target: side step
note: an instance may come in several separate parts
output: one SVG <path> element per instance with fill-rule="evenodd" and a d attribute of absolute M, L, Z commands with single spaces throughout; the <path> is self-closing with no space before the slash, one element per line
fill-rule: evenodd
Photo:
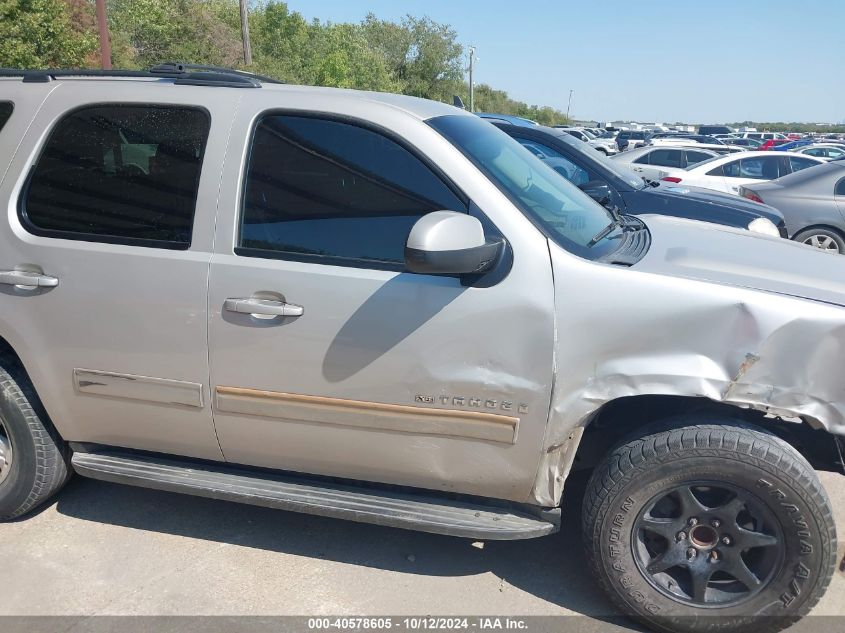
<path fill-rule="evenodd" d="M 512 540 L 539 537 L 558 531 L 557 516 L 553 511 L 545 514 L 543 518 L 501 507 L 442 498 L 345 485 L 294 476 L 235 468 L 224 464 L 201 464 L 173 459 L 118 452 L 74 452 L 72 459 L 73 469 L 81 475 L 106 481 L 299 512 L 419 531 L 486 540 Z"/>

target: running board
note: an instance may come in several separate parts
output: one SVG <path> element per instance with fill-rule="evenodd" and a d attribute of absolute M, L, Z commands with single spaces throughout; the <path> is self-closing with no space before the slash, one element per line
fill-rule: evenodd
<path fill-rule="evenodd" d="M 512 540 L 539 537 L 558 531 L 559 511 L 542 512 L 535 516 L 508 508 L 443 498 L 428 494 L 412 494 L 312 480 L 302 477 L 235 468 L 224 464 L 212 465 L 130 453 L 110 452 L 74 452 L 71 466 L 81 475 L 100 480 L 204 497 L 405 529 L 484 540 Z"/>

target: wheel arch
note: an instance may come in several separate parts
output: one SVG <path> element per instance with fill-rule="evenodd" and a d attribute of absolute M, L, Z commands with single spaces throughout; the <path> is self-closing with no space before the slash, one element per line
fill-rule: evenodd
<path fill-rule="evenodd" d="M 702 397 L 665 395 L 638 395 L 618 398 L 605 403 L 588 418 L 575 453 L 572 470 L 591 470 L 615 445 L 638 434 L 648 433 L 653 427 L 670 428 L 684 425 L 686 421 L 708 419 L 712 422 L 723 420 L 727 423 L 739 421 L 769 431 L 790 444 L 816 469 L 843 473 L 843 439 L 806 421 L 788 421 L 782 418 L 768 415 L 760 411 Z"/>
<path fill-rule="evenodd" d="M 830 224 L 821 222 L 819 223 L 812 224 L 795 231 L 791 239 L 796 242 L 796 237 L 808 231 L 820 229 L 830 231 L 838 235 L 845 241 L 845 231 Z"/>

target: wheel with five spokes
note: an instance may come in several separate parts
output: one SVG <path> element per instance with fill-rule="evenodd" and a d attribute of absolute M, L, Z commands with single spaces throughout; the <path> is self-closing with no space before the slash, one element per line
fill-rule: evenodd
<path fill-rule="evenodd" d="M 818 228 L 808 229 L 796 235 L 793 239 L 798 242 L 814 247 L 826 252 L 834 254 L 845 254 L 845 239 L 836 230 L 819 227 Z"/>
<path fill-rule="evenodd" d="M 758 428 L 731 421 L 720 424 L 681 425 L 648 434 L 616 448 L 593 474 L 584 503 L 583 527 L 588 557 L 599 580 L 618 607 L 656 629 L 670 631 L 777 631 L 808 612 L 823 594 L 831 578 L 835 562 L 835 528 L 828 499 L 810 464 L 786 442 Z"/>

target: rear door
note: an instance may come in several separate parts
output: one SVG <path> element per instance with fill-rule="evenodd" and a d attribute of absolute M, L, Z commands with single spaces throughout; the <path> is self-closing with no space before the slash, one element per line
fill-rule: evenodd
<path fill-rule="evenodd" d="M 227 91 L 144 81 L 77 80 L 60 82 L 37 112 L 22 139 L 0 191 L 8 220 L 0 230 L 0 328 L 18 351 L 51 418 L 67 440 L 99 443 L 214 459 L 222 458 L 213 428 L 208 389 L 206 298 L 217 189 L 228 132 L 237 100 Z"/>
<path fill-rule="evenodd" d="M 485 206 L 501 213 L 510 203 L 429 126 L 398 111 L 387 114 L 392 129 L 403 128 L 402 138 L 370 122 L 374 107 L 363 102 L 355 112 L 311 114 L 273 110 L 242 115 L 233 132 L 249 162 L 244 171 L 226 170 L 220 204 L 232 214 L 219 222 L 210 283 L 210 354 L 217 430 L 226 460 L 285 470 L 523 500 L 528 497 L 536 473 L 548 411 L 552 376 L 553 294 L 548 251 L 543 238 L 530 227 L 508 234 L 483 212 Z M 454 277 L 404 273 L 403 252 L 408 233 L 416 220 L 435 209 L 479 214 L 489 235 L 503 233 L 513 248 L 512 266 L 472 284 Z M 286 106 L 293 109 L 305 93 L 291 96 Z M 452 183 L 463 178 L 469 185 L 466 192 Z M 474 186 L 479 195 L 478 206 L 469 200 Z"/>

